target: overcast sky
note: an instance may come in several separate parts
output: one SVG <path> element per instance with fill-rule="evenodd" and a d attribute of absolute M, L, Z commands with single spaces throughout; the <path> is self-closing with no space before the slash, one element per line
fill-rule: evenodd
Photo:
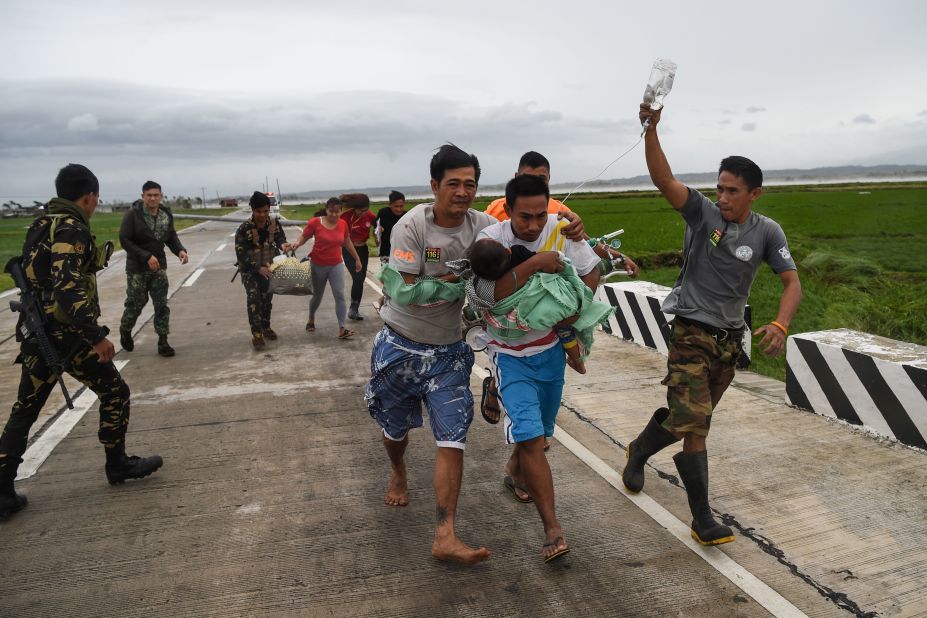
<path fill-rule="evenodd" d="M 244 194 L 278 178 L 283 191 L 428 184 L 428 162 L 435 147 L 450 140 L 481 158 L 484 185 L 506 181 L 524 150 L 539 150 L 552 161 L 552 182 L 580 181 L 593 176 L 638 139 L 636 112 L 655 57 L 671 58 L 679 65 L 674 88 L 666 100 L 660 138 L 676 173 L 710 171 L 728 153 L 749 156 L 766 169 L 876 163 L 927 164 L 927 2 L 781 0 L 776 3 L 663 1 L 649 3 L 475 0 L 451 4 L 434 1 L 160 1 L 156 2 L 2 0 L 0 16 L 0 196 L 49 196 L 57 169 L 69 162 L 84 163 L 99 175 L 103 199 L 135 197 L 145 179 L 159 180 L 167 194 Z M 646 174 L 642 145 L 607 171 L 606 179 Z"/>

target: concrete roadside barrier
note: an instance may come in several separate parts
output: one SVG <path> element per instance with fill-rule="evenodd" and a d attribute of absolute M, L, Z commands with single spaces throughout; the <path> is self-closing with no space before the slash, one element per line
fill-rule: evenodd
<path fill-rule="evenodd" d="M 623 281 L 599 285 L 596 294 L 596 299 L 615 306 L 615 311 L 603 328 L 606 332 L 643 346 L 652 348 L 664 355 L 668 354 L 669 323 L 673 316 L 661 312 L 661 305 L 672 288 L 645 281 Z M 752 316 L 749 304 L 745 309 L 745 320 L 747 327 L 743 336 L 743 352 L 737 364 L 738 368 L 745 369 L 750 365 L 752 339 L 751 334 Z"/>
<path fill-rule="evenodd" d="M 795 334 L 788 338 L 786 350 L 786 400 L 788 404 L 869 428 L 878 434 L 912 446 L 927 449 L 927 347 L 846 329 Z"/>

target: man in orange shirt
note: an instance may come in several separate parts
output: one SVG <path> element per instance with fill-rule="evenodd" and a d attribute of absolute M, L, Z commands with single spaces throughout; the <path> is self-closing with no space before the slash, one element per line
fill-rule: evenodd
<path fill-rule="evenodd" d="M 549 186 L 550 178 L 550 165 L 548 159 L 536 151 L 528 151 L 521 157 L 515 176 L 528 174 L 542 177 Z M 485 212 L 500 221 L 508 220 L 509 216 L 505 211 L 505 196 L 491 202 Z M 570 210 L 567 206 L 551 197 L 548 202 L 548 214 L 557 214 L 562 211 L 569 212 Z"/>

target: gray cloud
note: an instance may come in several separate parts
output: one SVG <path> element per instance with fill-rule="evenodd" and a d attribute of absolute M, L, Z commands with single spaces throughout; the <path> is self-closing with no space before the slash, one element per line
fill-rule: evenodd
<path fill-rule="evenodd" d="M 926 109 L 917 113 L 917 116 L 927 116 L 927 109 Z"/>
<path fill-rule="evenodd" d="M 757 123 L 744 123 L 741 128 L 743 132 L 744 131 L 747 132 L 751 132 L 755 131 L 757 127 Z"/>
<path fill-rule="evenodd" d="M 750 114 L 763 112 L 767 111 L 765 107 L 757 106 L 751 106 L 746 108 L 746 113 Z"/>
<path fill-rule="evenodd" d="M 869 114 L 864 113 L 856 116 L 853 120 L 853 124 L 876 124 L 876 120 Z"/>
<path fill-rule="evenodd" d="M 719 122 L 720 125 L 728 125 L 732 123 L 732 120 L 728 118 L 729 119 L 723 119 L 720 121 Z"/>
<path fill-rule="evenodd" d="M 488 160 L 505 160 L 499 169 L 509 173 L 526 143 L 538 149 L 568 151 L 564 144 L 577 143 L 607 148 L 637 132 L 636 120 L 602 121 L 570 117 L 556 110 L 541 109 L 533 102 L 508 102 L 487 106 L 463 105 L 446 98 L 397 92 L 365 91 L 328 93 L 323 96 L 296 98 L 205 93 L 108 82 L 7 82 L 0 83 L 0 163 L 38 157 L 50 160 L 100 160 L 123 169 L 133 160 L 139 168 L 192 167 L 205 170 L 221 161 L 239 170 L 251 167 L 312 170 L 312 163 L 343 161 L 344 176 L 362 184 L 352 163 L 384 168 L 381 159 L 398 170 L 426 169 L 428 155 L 440 144 L 450 140 Z M 10 184 L 15 166 L 3 164 L 0 185 Z M 330 178 L 323 187 L 349 182 L 343 178 Z M 416 173 L 417 182 L 425 180 L 424 174 Z M 497 183 L 501 178 L 486 178 Z"/>

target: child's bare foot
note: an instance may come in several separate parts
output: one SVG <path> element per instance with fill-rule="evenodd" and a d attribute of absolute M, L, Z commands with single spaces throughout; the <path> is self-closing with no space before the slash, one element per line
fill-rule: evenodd
<path fill-rule="evenodd" d="M 580 358 L 578 354 L 574 357 L 568 353 L 566 357 L 566 362 L 572 369 L 581 374 L 585 374 L 587 370 L 584 362 Z"/>

